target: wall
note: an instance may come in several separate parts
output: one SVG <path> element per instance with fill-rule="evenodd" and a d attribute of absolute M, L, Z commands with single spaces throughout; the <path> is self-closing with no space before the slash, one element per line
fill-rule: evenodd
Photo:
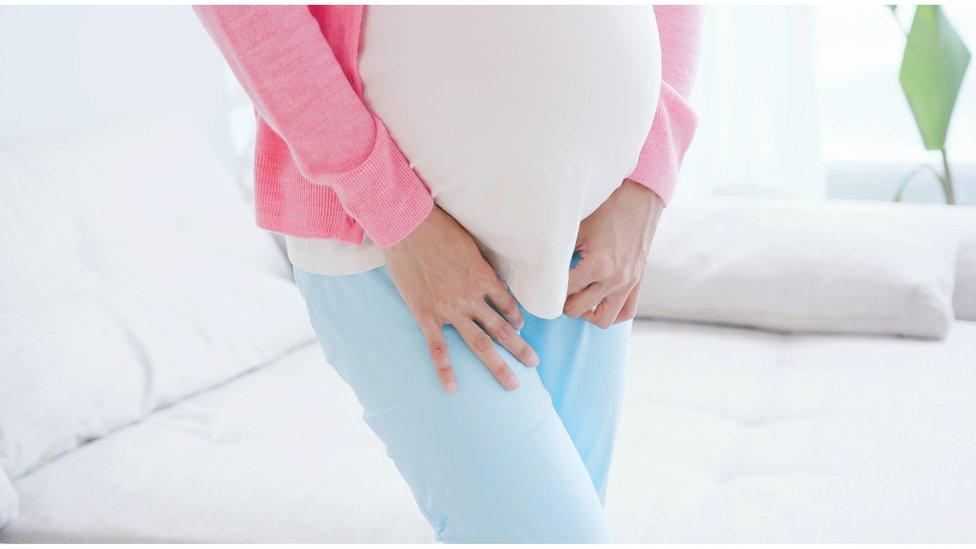
<path fill-rule="evenodd" d="M 223 160 L 233 169 L 236 162 L 227 124 L 227 113 L 237 92 L 221 57 L 189 7 L 181 6 L 149 7 L 104 6 L 94 7 L 36 7 L 0 7 L 0 138 L 64 127 L 74 127 L 121 115 L 147 112 L 188 116 L 199 129 L 212 138 Z"/>

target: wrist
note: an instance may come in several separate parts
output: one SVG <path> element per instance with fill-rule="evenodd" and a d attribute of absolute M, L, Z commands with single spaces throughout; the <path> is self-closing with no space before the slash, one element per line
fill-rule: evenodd
<path fill-rule="evenodd" d="M 631 192 L 639 199 L 647 201 L 654 205 L 663 209 L 663 201 L 659 195 L 649 187 L 641 183 L 626 177 L 621 184 L 621 188 L 626 188 Z"/>
<path fill-rule="evenodd" d="M 423 235 L 427 232 L 434 221 L 433 220 L 436 216 L 437 207 L 435 204 L 419 223 L 408 233 L 396 242 L 382 249 L 384 253 L 395 253 L 407 249 L 416 241 L 423 239 Z"/>
<path fill-rule="evenodd" d="M 620 186 L 624 194 L 623 201 L 635 210 L 634 214 L 640 221 L 639 231 L 642 236 L 642 246 L 646 254 L 649 249 L 657 224 L 663 211 L 664 203 L 660 196 L 650 188 L 636 181 L 626 178 Z"/>
<path fill-rule="evenodd" d="M 649 221 L 656 222 L 664 208 L 664 202 L 658 194 L 648 187 L 636 181 L 629 179 L 624 179 L 620 189 L 623 195 L 624 202 L 639 210 L 643 216 L 647 217 Z"/>

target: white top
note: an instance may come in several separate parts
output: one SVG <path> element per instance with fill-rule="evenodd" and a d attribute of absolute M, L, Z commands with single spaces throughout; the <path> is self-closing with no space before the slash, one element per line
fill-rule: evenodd
<path fill-rule="evenodd" d="M 602 204 L 632 170 L 652 124 L 660 86 L 660 45 L 651 6 L 592 7 L 588 6 L 497 7 L 469 6 L 368 6 L 359 65 L 367 106 L 383 120 L 412 166 L 429 187 L 436 203 L 461 223 L 477 239 L 485 255 L 522 305 L 533 315 L 551 319 L 561 315 L 568 283 L 568 270 L 580 221 Z M 384 264 L 380 250 L 369 241 L 356 245 L 334 241 L 287 237 L 289 257 L 298 268 L 318 274 L 343 275 L 365 271 Z"/>

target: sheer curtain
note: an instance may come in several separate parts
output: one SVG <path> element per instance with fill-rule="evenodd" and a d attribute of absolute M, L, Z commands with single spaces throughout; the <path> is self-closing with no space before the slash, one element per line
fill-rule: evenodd
<path fill-rule="evenodd" d="M 698 76 L 691 101 L 699 117 L 698 133 L 686 156 L 678 189 L 679 196 L 742 195 L 816 199 L 824 196 L 825 188 L 819 143 L 819 108 L 816 83 L 817 71 L 816 8 L 808 6 L 707 6 L 705 10 L 703 39 Z"/>

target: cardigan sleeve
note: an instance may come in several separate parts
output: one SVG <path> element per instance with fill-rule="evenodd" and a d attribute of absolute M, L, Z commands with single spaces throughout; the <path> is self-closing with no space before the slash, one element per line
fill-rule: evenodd
<path fill-rule="evenodd" d="M 659 100 L 651 129 L 639 155 L 637 166 L 628 178 L 651 188 L 666 204 L 670 201 L 677 178 L 682 158 L 690 143 L 696 127 L 696 117 L 687 100 L 693 84 L 697 63 L 701 25 L 700 8 L 693 6 L 655 6 L 654 11 L 658 27 L 661 46 L 662 68 L 662 81 Z"/>
<path fill-rule="evenodd" d="M 380 120 L 369 111 L 349 81 L 307 6 L 252 6 L 195 6 L 196 14 L 221 51 L 260 115 L 285 142 L 302 175 L 314 183 L 326 185 L 335 191 L 344 209 L 379 246 L 388 247 L 400 241 L 423 221 L 433 206 L 430 191 L 411 168 Z"/>

